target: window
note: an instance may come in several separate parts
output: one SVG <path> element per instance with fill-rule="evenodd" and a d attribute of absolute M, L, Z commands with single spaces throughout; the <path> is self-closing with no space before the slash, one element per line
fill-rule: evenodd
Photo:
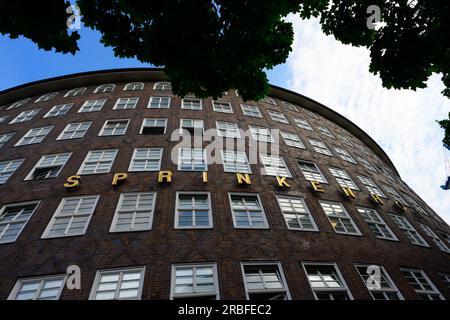
<path fill-rule="evenodd" d="M 329 156 L 332 156 L 332 154 L 324 143 L 320 141 L 316 140 L 309 140 L 309 142 L 313 147 L 316 152 L 319 153 Z"/>
<path fill-rule="evenodd" d="M 0 117 L 0 123 L 2 123 L 6 121 L 7 118 L 8 120 L 9 116 L 9 115 L 5 116 Z"/>
<path fill-rule="evenodd" d="M 61 116 L 65 115 L 70 110 L 73 105 L 74 104 L 63 104 L 65 105 L 60 105 L 54 106 L 45 116 L 44 114 L 44 118 Z"/>
<path fill-rule="evenodd" d="M 168 109 L 170 106 L 171 98 L 169 97 L 150 97 L 148 108 L 155 109 Z"/>
<path fill-rule="evenodd" d="M 442 282 L 447 286 L 445 287 L 450 288 L 450 274 L 441 274 L 443 273 L 439 274 L 441 276 L 442 280 Z"/>
<path fill-rule="evenodd" d="M 142 125 L 141 129 L 140 134 L 148 135 L 153 134 L 153 135 L 164 134 L 166 133 L 167 121 L 167 119 L 163 118 L 145 118 Z"/>
<path fill-rule="evenodd" d="M 415 269 L 400 269 L 410 284 L 414 289 L 416 293 L 421 300 L 444 300 L 443 296 L 442 296 L 438 290 L 430 280 L 423 270 Z"/>
<path fill-rule="evenodd" d="M 342 135 L 338 135 L 338 137 L 342 142 L 348 146 L 353 148 L 354 146 L 348 137 L 341 134 Z"/>
<path fill-rule="evenodd" d="M 404 234 L 409 241 L 413 244 L 428 247 L 430 247 L 422 237 L 408 221 L 405 217 L 399 215 L 391 214 L 390 215 L 391 217 L 394 221 L 397 226 Z"/>
<path fill-rule="evenodd" d="M 241 104 L 241 108 L 244 115 L 249 116 L 251 117 L 262 118 L 262 115 L 258 107 L 249 105 Z"/>
<path fill-rule="evenodd" d="M 306 120 L 297 118 L 294 118 L 294 121 L 298 127 L 311 131 L 313 131 L 312 127 L 310 125 Z"/>
<path fill-rule="evenodd" d="M 212 264 L 208 263 L 209 264 L 190 265 L 192 264 L 176 265 L 172 266 L 171 297 L 171 299 L 202 299 L 219 300 L 219 290 L 216 264 Z"/>
<path fill-rule="evenodd" d="M 389 171 L 383 167 L 379 166 L 378 167 L 380 171 L 387 179 L 392 181 L 395 182 L 395 180 Z"/>
<path fill-rule="evenodd" d="M 78 112 L 79 113 L 92 112 L 96 112 L 101 110 L 104 105 L 106 101 L 106 99 L 102 99 L 100 100 L 89 100 L 85 102 Z"/>
<path fill-rule="evenodd" d="M 337 154 L 344 160 L 351 163 L 356 164 L 356 162 L 353 158 L 346 150 L 341 148 L 336 147 L 334 148 Z"/>
<path fill-rule="evenodd" d="M 281 135 L 283 138 L 286 144 L 286 145 L 291 146 L 296 148 L 305 149 L 305 147 L 304 145 L 297 134 L 280 131 Z"/>
<path fill-rule="evenodd" d="M 450 253 L 450 250 L 446 245 L 437 235 L 429 226 L 422 223 L 419 223 L 420 226 L 425 234 L 430 237 L 438 248 L 440 250 L 446 253 Z"/>
<path fill-rule="evenodd" d="M 362 280 L 366 286 L 374 300 L 403 300 L 402 296 L 392 280 L 382 265 L 376 265 L 379 269 L 380 273 L 380 278 L 374 280 L 370 278 L 372 273 L 370 270 L 368 271 L 369 265 L 359 264 L 355 266 Z"/>
<path fill-rule="evenodd" d="M 282 101 L 282 105 L 292 111 L 299 112 L 299 109 L 294 105 L 288 102 L 284 101 Z"/>
<path fill-rule="evenodd" d="M 45 102 L 51 100 L 57 96 L 58 94 L 58 92 L 52 92 L 54 93 L 50 93 L 40 96 L 35 102 L 35 103 L 40 102 Z"/>
<path fill-rule="evenodd" d="M 34 202 L 30 202 L 9 204 L 3 206 L 0 210 L 0 244 L 9 243 L 15 242 L 25 227 L 27 223 L 30 219 L 39 204 L 39 200 Z"/>
<path fill-rule="evenodd" d="M 131 83 L 127 84 L 124 88 L 124 91 L 139 91 L 144 89 L 144 84 L 140 82 L 134 82 L 136 83 Z"/>
<path fill-rule="evenodd" d="M 19 123 L 29 121 L 31 120 L 39 113 L 40 109 L 33 109 L 35 110 L 24 111 L 22 112 L 9 123 L 10 124 Z"/>
<path fill-rule="evenodd" d="M 98 271 L 96 275 L 92 289 L 89 298 L 91 300 L 140 300 L 141 298 L 145 274 L 145 267 L 137 267 L 135 268 L 115 269 Z"/>
<path fill-rule="evenodd" d="M 265 229 L 269 228 L 263 208 L 260 200 L 259 195 L 251 194 L 241 194 L 229 193 L 230 203 L 233 219 L 235 229 L 236 228 L 246 228 Z"/>
<path fill-rule="evenodd" d="M 368 170 L 373 171 L 371 172 L 376 172 L 376 169 L 365 159 L 361 157 L 358 157 L 359 162 Z"/>
<path fill-rule="evenodd" d="M 133 172 L 154 171 L 159 171 L 161 166 L 161 161 L 163 152 L 163 148 L 135 148 L 130 165 L 129 171 Z"/>
<path fill-rule="evenodd" d="M 349 290 L 336 264 L 332 263 L 327 264 L 325 263 L 312 264 L 308 263 L 304 263 L 303 265 L 310 285 L 316 299 L 317 300 L 346 300 L 353 299 Z"/>
<path fill-rule="evenodd" d="M 6 133 L 8 134 L 4 134 L 0 135 L 0 148 L 4 145 L 13 137 L 15 133 Z"/>
<path fill-rule="evenodd" d="M 288 228 L 289 230 L 312 231 L 318 231 L 317 226 L 303 198 L 298 196 L 277 196 L 278 203 L 282 212 Z"/>
<path fill-rule="evenodd" d="M 125 232 L 136 231 L 151 230 L 154 212 L 156 197 L 156 192 L 150 192 L 146 193 L 121 193 L 113 220 L 110 230 L 110 232 Z"/>
<path fill-rule="evenodd" d="M 268 112 L 272 120 L 275 121 L 287 124 L 289 124 L 288 120 L 286 119 L 285 115 L 279 112 L 271 110 L 268 110 Z"/>
<path fill-rule="evenodd" d="M 25 98 L 27 99 L 23 99 L 12 104 L 6 109 L 9 110 L 20 107 L 24 105 L 32 99 L 30 98 Z"/>
<path fill-rule="evenodd" d="M 63 96 L 66 97 L 73 97 L 80 96 L 84 94 L 87 88 L 77 88 L 69 91 Z"/>
<path fill-rule="evenodd" d="M 17 159 L 15 160 L 11 160 L 0 162 L 0 185 L 5 184 L 8 180 L 20 166 L 23 163 L 24 159 Z"/>
<path fill-rule="evenodd" d="M 211 205 L 210 202 L 210 195 L 206 192 L 197 192 L 193 193 L 187 192 L 177 192 L 177 196 L 175 216 L 175 229 L 193 229 L 212 228 L 213 226 Z"/>
<path fill-rule="evenodd" d="M 275 176 L 279 176 L 292 178 L 292 176 L 284 160 L 281 156 L 274 156 L 264 155 L 260 154 L 260 158 L 264 168 L 263 174 L 266 175 Z"/>
<path fill-rule="evenodd" d="M 204 130 L 204 127 L 203 120 L 193 119 L 181 119 L 180 122 L 180 128 L 183 133 L 183 129 L 187 130 L 190 134 L 194 135 L 203 134 Z"/>
<path fill-rule="evenodd" d="M 334 137 L 328 128 L 326 128 L 318 126 L 317 128 L 321 134 L 322 134 L 330 138 L 333 138 L 334 140 Z"/>
<path fill-rule="evenodd" d="M 109 173 L 116 156 L 118 150 L 92 150 L 94 151 L 89 151 L 80 168 L 78 171 L 78 174 L 86 175 L 89 174 L 96 174 Z"/>
<path fill-rule="evenodd" d="M 183 109 L 192 110 L 202 110 L 202 103 L 201 99 L 187 98 L 186 99 L 182 99 L 182 104 L 181 108 Z"/>
<path fill-rule="evenodd" d="M 403 204 L 407 206 L 409 206 L 409 205 L 399 194 L 395 189 L 390 186 L 386 185 L 383 185 L 384 190 L 395 200 L 396 200 Z"/>
<path fill-rule="evenodd" d="M 222 150 L 222 157 L 224 169 L 225 172 L 236 173 L 252 173 L 247 157 L 245 152 L 238 151 Z"/>
<path fill-rule="evenodd" d="M 299 160 L 297 160 L 297 164 L 298 164 L 306 180 L 311 181 L 316 181 L 322 183 L 328 183 L 324 176 L 318 167 L 315 163 Z"/>
<path fill-rule="evenodd" d="M 59 174 L 69 159 L 72 153 L 61 153 L 63 154 L 43 155 L 38 162 L 25 179 L 26 180 L 41 180 L 45 179 L 58 177 Z"/>
<path fill-rule="evenodd" d="M 105 84 L 100 86 L 99 86 L 95 89 L 94 93 L 106 93 L 114 91 L 115 87 L 115 85 L 113 84 Z"/>
<path fill-rule="evenodd" d="M 224 122 L 220 121 L 216 121 L 216 124 L 218 135 L 223 137 L 232 138 L 240 138 L 241 136 L 238 126 L 236 123 Z"/>
<path fill-rule="evenodd" d="M 96 207 L 100 195 L 90 195 L 88 196 L 80 196 L 63 198 L 57 209 L 44 232 L 42 238 L 51 238 L 73 236 L 77 236 L 85 234 L 87 227 Z"/>
<path fill-rule="evenodd" d="M 171 90 L 171 83 L 169 82 L 157 82 L 159 83 L 155 83 L 153 89 L 156 90 Z"/>
<path fill-rule="evenodd" d="M 361 215 L 368 225 L 369 229 L 374 233 L 377 238 L 389 240 L 393 240 L 398 241 L 398 239 L 392 231 L 381 217 L 376 210 L 368 208 L 359 207 L 357 210 Z"/>
<path fill-rule="evenodd" d="M 64 288 L 66 281 L 66 275 L 52 275 L 52 276 L 33 278 L 22 279 L 18 279 L 8 299 L 9 300 L 58 300 Z"/>
<path fill-rule="evenodd" d="M 213 110 L 216 112 L 229 113 L 233 113 L 233 110 L 231 104 L 227 102 L 215 101 L 213 101 Z"/>
<path fill-rule="evenodd" d="M 48 134 L 53 128 L 53 125 L 48 127 L 34 128 L 29 130 L 16 144 L 15 146 L 21 146 L 35 144 L 42 142 Z"/>
<path fill-rule="evenodd" d="M 379 188 L 370 178 L 363 176 L 358 175 L 358 178 L 368 191 L 372 194 L 374 194 L 384 198 L 386 198 L 386 197 L 382 191 Z"/>
<path fill-rule="evenodd" d="M 139 98 L 137 97 L 131 97 L 129 98 L 119 98 L 113 108 L 115 110 L 120 110 L 135 109 L 139 100 Z"/>
<path fill-rule="evenodd" d="M 309 111 L 308 111 L 306 111 L 309 116 L 317 120 L 320 118 L 314 113 Z"/>
<path fill-rule="evenodd" d="M 336 168 L 329 168 L 330 171 L 337 181 L 341 187 L 346 188 L 344 187 L 349 188 L 353 190 L 359 190 L 359 189 L 350 177 L 344 170 Z"/>
<path fill-rule="evenodd" d="M 412 197 L 405 193 L 402 193 L 403 197 L 407 200 L 409 204 L 411 204 L 415 211 L 420 214 L 424 216 L 428 216 L 428 213 L 415 201 Z"/>
<path fill-rule="evenodd" d="M 242 263 L 242 269 L 246 294 L 248 300 L 289 300 L 291 299 L 287 284 L 279 261 L 274 263 Z"/>
<path fill-rule="evenodd" d="M 261 102 L 262 102 L 273 105 L 277 105 L 276 104 L 275 100 L 270 97 L 267 97 L 267 96 L 263 98 L 262 97 Z"/>
<path fill-rule="evenodd" d="M 121 119 L 119 120 L 107 120 L 104 125 L 99 134 L 99 136 L 113 136 L 124 135 L 126 132 L 129 122 L 128 118 L 123 120 Z"/>
<path fill-rule="evenodd" d="M 257 141 L 268 142 L 273 143 L 275 142 L 271 134 L 270 129 L 262 127 L 253 126 L 249 126 L 253 139 Z"/>
<path fill-rule="evenodd" d="M 79 138 L 83 138 L 90 126 L 92 122 L 82 122 L 78 123 L 69 123 L 61 133 L 57 139 L 58 140 L 75 139 Z"/>
<path fill-rule="evenodd" d="M 361 233 L 352 219 L 342 204 L 338 203 L 319 201 L 320 204 L 336 233 L 340 234 L 355 235 L 361 235 Z"/>
<path fill-rule="evenodd" d="M 200 148 L 180 148 L 178 152 L 178 171 L 207 171 L 207 167 L 206 154 L 204 150 Z"/>

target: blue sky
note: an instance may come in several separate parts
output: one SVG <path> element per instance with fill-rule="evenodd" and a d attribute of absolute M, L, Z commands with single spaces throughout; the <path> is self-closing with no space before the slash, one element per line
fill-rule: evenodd
<path fill-rule="evenodd" d="M 287 18 L 294 24 L 295 36 L 293 50 L 286 63 L 268 72 L 269 79 L 272 84 L 287 88 L 305 95 L 322 103 L 342 114 L 358 125 L 380 144 L 393 161 L 404 180 L 448 222 L 450 222 L 450 191 L 443 191 L 439 187 L 445 180 L 445 171 L 441 140 L 444 132 L 436 125 L 435 120 L 445 118 L 450 110 L 450 102 L 440 94 L 443 86 L 438 76 L 433 76 L 428 83 L 428 88 L 415 92 L 407 90 L 389 90 L 382 88 L 380 79 L 368 72 L 369 58 L 367 49 L 346 46 L 338 42 L 332 37 L 323 34 L 317 21 L 313 20 L 303 21 L 294 16 Z M 41 51 L 28 39 L 11 40 L 0 34 L 0 69 L 3 73 L 0 79 L 0 90 L 37 80 L 73 73 L 114 68 L 150 67 L 132 59 L 116 59 L 111 48 L 105 48 L 99 41 L 99 34 L 84 27 L 80 32 L 81 38 L 79 44 L 81 51 L 74 56 Z"/>

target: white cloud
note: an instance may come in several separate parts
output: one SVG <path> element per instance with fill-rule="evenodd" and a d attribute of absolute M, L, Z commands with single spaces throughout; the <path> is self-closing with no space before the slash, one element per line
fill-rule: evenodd
<path fill-rule="evenodd" d="M 410 90 L 388 90 L 382 87 L 380 78 L 368 72 L 370 59 L 368 50 L 341 44 L 331 36 L 327 36 L 322 33 L 319 23 L 314 19 L 306 21 L 291 16 L 288 20 L 293 23 L 295 32 L 293 50 L 287 62 L 289 73 L 287 87 L 326 105 L 351 120 L 378 142 L 391 159 L 402 177 L 435 211 L 449 223 L 450 219 L 450 191 L 443 191 L 439 186 L 445 181 L 445 171 L 442 142 L 443 130 L 438 127 L 434 120 L 446 118 L 450 108 L 450 101 L 441 95 L 443 86 L 438 76 L 433 76 L 428 83 L 428 88 L 414 92 Z"/>

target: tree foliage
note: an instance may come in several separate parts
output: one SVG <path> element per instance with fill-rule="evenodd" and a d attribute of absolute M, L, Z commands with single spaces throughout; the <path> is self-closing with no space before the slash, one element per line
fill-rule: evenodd
<path fill-rule="evenodd" d="M 445 130 L 445 135 L 443 141 L 443 143 L 447 145 L 448 146 L 450 146 L 450 113 L 449 111 L 448 118 L 449 119 L 446 119 L 439 121 L 438 122 L 441 127 L 441 128 Z"/>
<path fill-rule="evenodd" d="M 450 2 L 446 0 L 291 0 L 113 0 L 78 0 L 85 26 L 99 31 L 102 35 L 101 41 L 106 46 L 111 46 L 117 56 L 137 59 L 156 66 L 164 66 L 166 72 L 171 79 L 174 93 L 182 96 L 191 93 L 201 97 L 211 96 L 218 97 L 226 90 L 237 88 L 244 99 L 258 100 L 266 94 L 269 88 L 265 70 L 285 62 L 291 49 L 293 38 L 293 26 L 282 18 L 291 13 L 298 14 L 303 18 L 318 17 L 325 33 L 333 35 L 342 43 L 367 47 L 371 55 L 370 72 L 379 75 L 385 88 L 424 88 L 429 77 L 434 73 L 441 74 L 445 89 L 442 93 L 450 99 Z M 25 3 L 0 0 L 0 33 L 8 35 L 12 38 L 23 36 L 30 39 L 44 50 L 54 50 L 66 53 L 74 53 L 78 50 L 77 41 L 79 37 L 78 32 L 68 33 L 66 26 L 68 1 L 54 0 Z M 379 6 L 384 25 L 376 30 L 369 29 L 366 24 L 368 17 L 367 8 L 372 5 Z"/>

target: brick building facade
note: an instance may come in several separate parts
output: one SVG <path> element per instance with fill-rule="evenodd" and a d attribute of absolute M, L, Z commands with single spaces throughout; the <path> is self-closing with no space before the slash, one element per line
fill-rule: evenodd
<path fill-rule="evenodd" d="M 0 272 L 0 299 L 47 298 L 72 299 L 118 298 L 151 299 L 202 298 L 238 299 L 355 299 L 390 298 L 395 299 L 450 298 L 450 227 L 403 182 L 386 154 L 371 138 L 354 124 L 330 109 L 302 95 L 273 86 L 268 99 L 258 102 L 243 102 L 236 91 L 227 92 L 214 106 L 212 99 L 201 99 L 201 109 L 195 97 L 188 101 L 172 95 L 166 76 L 158 69 L 125 69 L 78 74 L 35 82 L 0 92 Z M 236 173 L 220 164 L 212 164 L 202 169 L 184 170 L 171 161 L 172 148 L 179 142 L 171 141 L 171 132 L 180 127 L 180 119 L 203 120 L 204 129 L 217 128 L 217 121 L 246 130 L 251 126 L 281 130 L 280 154 L 288 170 L 286 181 L 291 187 L 280 187 L 275 174 L 261 174 L 262 163 L 249 164 L 251 184 L 238 184 Z M 67 266 L 78 265 L 81 271 L 81 290 L 69 290 L 64 285 Z M 371 265 L 380 266 L 381 286 L 368 289 L 366 268 Z M 73 189 L 64 187 L 67 177 L 79 175 L 81 184 Z M 157 183 L 161 171 L 172 171 L 173 182 Z M 111 183 L 115 173 L 128 173 L 127 180 L 113 187 Z M 159 133 L 153 119 L 166 119 L 165 133 Z M 136 153 L 144 153 L 144 168 Z M 143 130 L 143 120 L 148 118 L 151 124 Z M 208 182 L 202 180 L 207 170 Z"/>

